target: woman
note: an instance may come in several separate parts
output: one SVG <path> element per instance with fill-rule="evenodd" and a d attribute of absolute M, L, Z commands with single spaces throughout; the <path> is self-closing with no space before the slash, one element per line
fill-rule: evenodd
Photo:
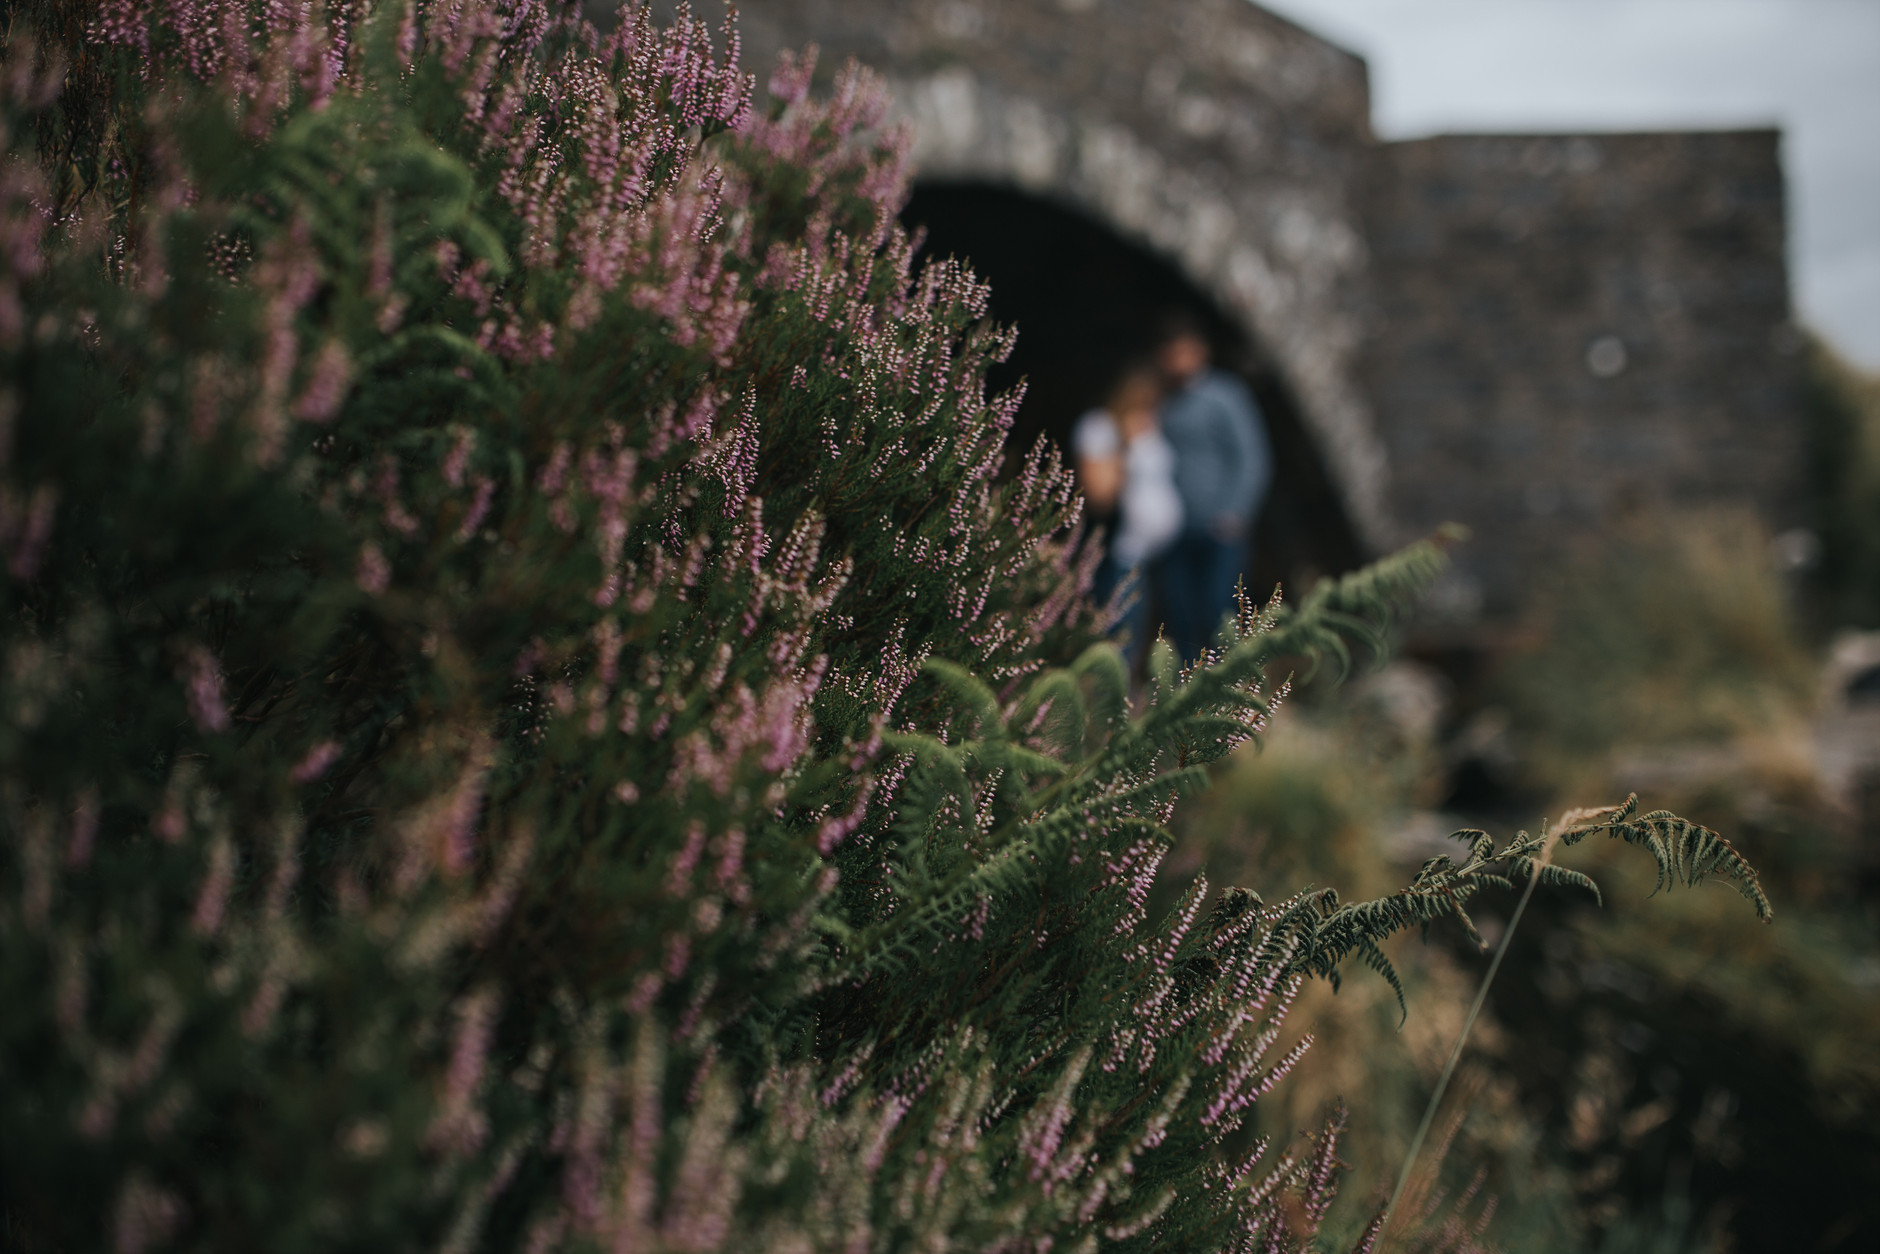
<path fill-rule="evenodd" d="M 1087 503 L 1098 516 L 1114 515 L 1110 542 L 1094 588 L 1099 603 L 1110 603 L 1121 589 L 1126 606 L 1117 617 L 1116 628 L 1128 636 L 1132 656 L 1139 654 L 1147 638 L 1148 606 L 1140 587 L 1139 572 L 1174 541 L 1182 526 L 1182 509 L 1174 478 L 1174 452 L 1160 431 L 1159 410 L 1163 395 L 1158 373 L 1150 366 L 1138 365 L 1125 370 L 1104 406 L 1089 411 L 1077 423 L 1071 440 L 1077 471 Z"/>

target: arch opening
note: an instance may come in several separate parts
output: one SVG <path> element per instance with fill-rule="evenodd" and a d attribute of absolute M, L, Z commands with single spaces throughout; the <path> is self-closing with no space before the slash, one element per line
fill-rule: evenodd
<path fill-rule="evenodd" d="M 1101 401 L 1124 365 L 1151 352 L 1156 324 L 1168 311 L 1185 310 L 1207 328 L 1218 365 L 1241 376 L 1252 389 L 1264 415 L 1275 463 L 1274 483 L 1254 528 L 1247 587 L 1263 597 L 1277 582 L 1300 591 L 1322 575 L 1343 573 L 1362 563 L 1363 548 L 1294 395 L 1270 360 L 1236 320 L 1173 263 L 1077 209 L 995 183 L 932 180 L 917 182 L 901 217 L 906 225 L 926 231 L 922 256 L 961 258 L 992 287 L 992 317 L 1018 327 L 1018 342 L 1010 361 L 994 369 L 989 383 L 997 390 L 1028 384 L 1012 435 L 1014 448 L 1027 448 L 1038 435 L 1047 435 L 1066 448 L 1076 418 Z"/>

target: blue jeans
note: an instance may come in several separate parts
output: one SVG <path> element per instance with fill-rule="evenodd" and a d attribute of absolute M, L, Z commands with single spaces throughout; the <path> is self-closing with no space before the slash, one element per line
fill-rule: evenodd
<path fill-rule="evenodd" d="M 1246 565 L 1247 549 L 1245 542 L 1224 542 L 1205 532 L 1184 532 L 1158 562 L 1157 571 L 1166 633 L 1185 663 L 1193 661 L 1213 638 L 1224 616 L 1234 608 L 1233 593 Z"/>

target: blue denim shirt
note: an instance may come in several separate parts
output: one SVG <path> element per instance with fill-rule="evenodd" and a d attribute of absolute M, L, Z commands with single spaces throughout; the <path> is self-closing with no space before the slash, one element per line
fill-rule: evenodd
<path fill-rule="evenodd" d="M 1272 479 L 1272 459 L 1264 422 L 1254 399 L 1242 381 L 1229 373 L 1210 369 L 1165 402 L 1162 414 L 1163 434 L 1175 451 L 1175 482 L 1183 504 L 1185 530 L 1189 532 L 1212 532 L 1224 518 L 1243 529 L 1253 519 L 1264 499 Z"/>

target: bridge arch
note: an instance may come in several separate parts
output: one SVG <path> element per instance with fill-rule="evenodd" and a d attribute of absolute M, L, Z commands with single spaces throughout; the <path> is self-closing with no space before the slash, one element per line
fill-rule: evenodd
<path fill-rule="evenodd" d="M 1246 379 L 1262 406 L 1276 462 L 1275 484 L 1256 523 L 1249 586 L 1263 592 L 1279 581 L 1296 590 L 1320 574 L 1343 572 L 1361 562 L 1364 551 L 1290 387 L 1259 344 L 1176 264 L 1123 237 L 1085 212 L 1008 186 L 932 179 L 918 182 L 902 218 L 925 233 L 924 255 L 965 258 L 993 287 L 993 317 L 1019 327 L 1018 345 L 1011 359 L 992 373 L 991 385 L 998 391 L 1024 380 L 1028 388 L 1013 435 L 1014 448 L 1027 448 L 1040 433 L 1066 447 L 1076 417 L 1100 402 L 1122 366 L 1149 354 L 1158 317 L 1174 310 L 1187 311 L 1209 330 L 1217 363 Z"/>

